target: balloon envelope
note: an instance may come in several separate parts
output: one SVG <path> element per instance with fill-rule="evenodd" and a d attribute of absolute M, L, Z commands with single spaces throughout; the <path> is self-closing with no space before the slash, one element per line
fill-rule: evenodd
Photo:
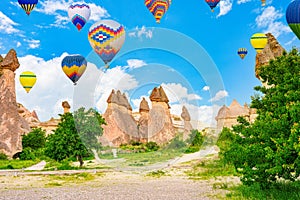
<path fill-rule="evenodd" d="M 212 13 L 214 10 L 213 9 L 217 6 L 220 1 L 221 0 L 205 0 L 207 4 L 208 4 L 211 9 Z"/>
<path fill-rule="evenodd" d="M 124 27 L 117 22 L 112 20 L 102 20 L 98 22 L 97 22 L 90 27 L 88 35 L 88 39 L 90 43 L 91 46 L 103 61 L 106 64 L 110 62 L 120 50 L 125 40 L 125 32 Z"/>
<path fill-rule="evenodd" d="M 85 71 L 87 66 L 87 62 L 85 58 L 83 56 L 79 55 L 69 55 L 71 56 L 66 56 L 62 61 L 62 69 L 63 71 L 72 82 L 73 82 L 75 86 L 77 81 L 78 81 Z"/>
<path fill-rule="evenodd" d="M 292 2 L 291 2 L 288 7 L 286 11 L 286 19 L 288 24 L 291 29 L 295 34 L 298 38 L 299 40 L 300 38 L 300 0 L 296 0 Z"/>
<path fill-rule="evenodd" d="M 167 11 L 171 3 L 171 0 L 146 0 L 144 1 L 145 5 L 155 18 L 157 23 L 160 23 L 160 21 L 163 16 Z"/>
<path fill-rule="evenodd" d="M 19 77 L 19 80 L 21 84 L 26 91 L 28 93 L 35 84 L 37 79 L 35 74 L 33 72 L 29 71 L 24 71 L 26 72 L 22 72 Z"/>
<path fill-rule="evenodd" d="M 250 41 L 251 44 L 256 51 L 257 53 L 261 53 L 264 48 L 267 45 L 268 41 L 267 36 L 263 33 L 256 33 L 252 35 Z"/>
<path fill-rule="evenodd" d="M 73 24 L 74 24 L 79 31 L 80 31 L 89 19 L 91 12 L 90 7 L 86 4 L 72 4 L 68 9 L 68 15 Z"/>
<path fill-rule="evenodd" d="M 243 58 L 244 60 L 244 58 L 247 54 L 248 52 L 246 48 L 239 48 L 238 50 L 238 54 L 242 60 Z"/>
<path fill-rule="evenodd" d="M 34 8 L 38 2 L 38 0 L 18 0 L 18 2 L 23 9 L 26 13 L 28 15 L 30 15 L 30 13 Z"/>

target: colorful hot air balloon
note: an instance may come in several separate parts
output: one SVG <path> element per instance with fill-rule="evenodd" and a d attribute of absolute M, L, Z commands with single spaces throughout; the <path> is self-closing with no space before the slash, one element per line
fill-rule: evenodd
<path fill-rule="evenodd" d="M 85 71 L 87 66 L 87 62 L 85 58 L 83 56 L 79 55 L 69 55 L 71 56 L 66 56 L 62 61 L 62 69 L 63 71 L 72 82 L 73 82 L 75 86 L 77 82 L 78 81 Z"/>
<path fill-rule="evenodd" d="M 22 72 L 19 77 L 19 80 L 21 84 L 26 91 L 28 93 L 35 84 L 37 79 L 35 74 L 33 72 L 29 71 L 24 71 L 26 72 Z"/>
<path fill-rule="evenodd" d="M 97 22 L 90 27 L 88 35 L 88 41 L 89 39 L 90 44 L 94 50 L 100 57 L 106 65 L 107 69 L 108 68 L 108 64 L 120 50 L 125 40 L 125 32 L 124 27 L 117 22 L 112 20 L 102 20 L 98 22 Z"/>
<path fill-rule="evenodd" d="M 152 13 L 155 18 L 157 23 L 160 23 L 160 21 L 163 16 L 167 11 L 171 3 L 171 0 L 145 0 L 145 2 L 144 2 L 149 11 Z"/>
<path fill-rule="evenodd" d="M 28 15 L 30 15 L 30 13 L 34 8 L 38 2 L 38 0 L 18 0 L 18 2 L 23 9 L 26 13 Z"/>
<path fill-rule="evenodd" d="M 265 6 L 266 4 L 266 0 L 261 0 L 261 1 L 262 4 L 260 5 Z"/>
<path fill-rule="evenodd" d="M 291 2 L 287 8 L 286 13 L 286 19 L 289 26 L 296 36 L 300 39 L 300 0 L 296 0 L 292 2 Z"/>
<path fill-rule="evenodd" d="M 80 31 L 89 19 L 91 12 L 90 7 L 86 4 L 73 4 L 69 6 L 68 11 L 68 15 L 73 24 L 76 26 L 79 31 Z"/>
<path fill-rule="evenodd" d="M 261 53 L 264 48 L 268 42 L 267 36 L 263 33 L 257 33 L 253 34 L 250 40 L 250 42 L 253 47 L 256 51 L 257 53 Z"/>
<path fill-rule="evenodd" d="M 220 1 L 221 0 L 205 0 L 207 4 L 208 4 L 211 9 L 212 12 L 214 12 L 214 9 Z"/>
<path fill-rule="evenodd" d="M 246 48 L 239 48 L 238 50 L 238 54 L 242 60 L 243 58 L 244 60 L 244 58 L 247 54 L 248 52 Z"/>

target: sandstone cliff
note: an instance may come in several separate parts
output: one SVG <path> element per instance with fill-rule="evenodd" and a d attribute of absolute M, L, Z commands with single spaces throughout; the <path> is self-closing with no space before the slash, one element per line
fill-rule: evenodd
<path fill-rule="evenodd" d="M 256 57 L 255 74 L 258 79 L 259 79 L 259 69 L 265 65 L 267 65 L 268 64 L 270 60 L 274 59 L 279 56 L 283 55 L 283 53 L 285 50 L 278 42 L 274 36 L 270 33 L 267 33 L 266 35 L 268 39 L 268 42 L 262 52 L 257 54 Z"/>
<path fill-rule="evenodd" d="M 0 66 L 2 73 L 0 77 L 0 103 L 1 107 L 0 112 L 0 151 L 1 151 L 11 157 L 15 154 L 22 151 L 21 135 L 29 132 L 30 128 L 28 122 L 23 118 L 19 114 L 18 109 L 18 105 L 16 101 L 15 86 L 15 70 L 19 67 L 19 63 L 16 54 L 15 50 L 10 50 L 3 60 L 0 64 Z"/>
<path fill-rule="evenodd" d="M 107 145 L 112 146 L 118 146 L 123 143 L 128 143 L 132 140 L 139 140 L 138 129 L 136 122 L 132 115 L 132 109 L 129 103 L 125 94 L 120 94 L 122 93 L 118 90 L 116 93 L 113 89 L 110 95 L 107 100 L 108 105 L 107 109 L 103 115 L 107 125 L 104 125 L 103 128 L 104 129 L 103 134 L 98 140 L 105 146 Z"/>
<path fill-rule="evenodd" d="M 249 108 L 247 104 L 246 104 L 243 106 L 242 106 L 234 99 L 229 107 L 225 106 L 225 105 L 219 109 L 218 114 L 215 119 L 216 119 L 217 123 L 217 128 L 220 129 L 224 127 L 226 127 L 230 128 L 234 125 L 238 125 L 237 118 L 240 116 L 244 117 L 247 120 L 252 123 L 255 119 L 257 117 L 256 110 L 256 109 Z"/>

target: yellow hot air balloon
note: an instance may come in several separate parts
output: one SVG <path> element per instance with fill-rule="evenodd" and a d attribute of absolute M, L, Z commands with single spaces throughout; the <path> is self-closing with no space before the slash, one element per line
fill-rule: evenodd
<path fill-rule="evenodd" d="M 264 48 L 267 45 L 268 41 L 267 36 L 263 33 L 256 33 L 252 35 L 250 41 L 251 44 L 256 51 L 257 53 L 261 53 Z"/>
<path fill-rule="evenodd" d="M 28 93 L 35 84 L 37 79 L 36 76 L 33 72 L 29 71 L 26 71 L 21 73 L 19 79 L 21 84 L 26 91 Z"/>

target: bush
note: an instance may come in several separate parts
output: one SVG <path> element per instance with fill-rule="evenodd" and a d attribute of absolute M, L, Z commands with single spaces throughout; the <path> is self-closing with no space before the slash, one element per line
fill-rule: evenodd
<path fill-rule="evenodd" d="M 200 147 L 203 144 L 204 138 L 200 131 L 193 129 L 195 130 L 192 130 L 189 136 L 189 137 L 186 142 L 191 146 L 196 146 Z"/>
<path fill-rule="evenodd" d="M 31 132 L 26 135 L 23 135 L 22 140 L 22 144 L 23 148 L 27 148 L 28 147 L 32 149 L 33 150 L 40 149 L 38 148 L 43 148 L 45 145 L 46 140 L 46 136 L 45 131 L 44 131 L 40 128 L 36 128 L 31 131 Z"/>
<path fill-rule="evenodd" d="M 152 142 L 148 142 L 144 145 L 147 147 L 147 151 L 157 151 L 159 148 L 158 144 L 155 142 L 154 142 L 150 141 Z"/>
<path fill-rule="evenodd" d="M 1 152 L 0 153 L 0 160 L 8 160 L 8 156 L 5 154 Z"/>
<path fill-rule="evenodd" d="M 196 152 L 200 150 L 200 147 L 198 146 L 189 146 L 185 151 L 185 153 L 192 153 Z"/>
<path fill-rule="evenodd" d="M 179 135 L 178 135 L 173 139 L 171 140 L 169 144 L 168 144 L 166 148 L 169 149 L 179 149 L 183 148 L 187 146 L 185 142 L 181 140 Z"/>
<path fill-rule="evenodd" d="M 34 152 L 30 147 L 25 147 L 27 148 L 24 148 L 22 152 L 20 154 L 20 160 L 34 160 L 36 158 Z"/>

